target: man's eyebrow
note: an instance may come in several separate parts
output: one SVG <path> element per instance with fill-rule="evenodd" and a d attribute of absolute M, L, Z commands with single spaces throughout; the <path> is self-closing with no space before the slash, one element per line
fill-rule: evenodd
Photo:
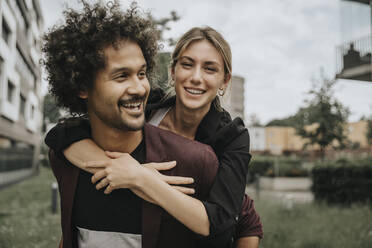
<path fill-rule="evenodd" d="M 132 70 L 132 69 L 128 67 L 121 67 L 113 69 L 110 73 L 111 76 L 112 74 L 112 76 L 118 73 L 126 71 L 127 72 L 133 71 Z M 140 67 L 140 70 L 146 69 L 147 68 L 147 64 L 146 63 L 144 64 Z"/>

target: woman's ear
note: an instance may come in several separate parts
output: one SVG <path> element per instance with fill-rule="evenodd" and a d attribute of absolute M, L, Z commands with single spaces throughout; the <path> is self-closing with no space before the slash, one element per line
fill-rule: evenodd
<path fill-rule="evenodd" d="M 170 71 L 170 75 L 173 82 L 174 81 L 175 73 L 175 69 L 173 66 Z"/>
<path fill-rule="evenodd" d="M 231 74 L 225 74 L 224 82 L 223 83 L 222 87 L 226 89 L 227 88 L 229 83 L 230 83 L 231 79 Z"/>

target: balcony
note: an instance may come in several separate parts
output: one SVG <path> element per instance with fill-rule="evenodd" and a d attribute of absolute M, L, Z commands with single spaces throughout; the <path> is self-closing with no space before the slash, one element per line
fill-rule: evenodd
<path fill-rule="evenodd" d="M 372 66 L 371 62 L 372 44 L 372 36 L 367 36 L 356 40 L 339 45 L 336 49 L 336 54 L 337 58 L 336 65 L 336 78 L 344 79 L 357 80 L 372 82 Z"/>

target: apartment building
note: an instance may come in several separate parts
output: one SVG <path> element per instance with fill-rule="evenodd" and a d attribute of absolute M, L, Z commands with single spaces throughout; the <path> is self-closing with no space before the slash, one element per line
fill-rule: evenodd
<path fill-rule="evenodd" d="M 39 63 L 41 56 L 41 45 L 40 36 L 43 29 L 43 20 L 41 11 L 38 0 L 1 0 L 0 5 L 0 119 L 0 187 L 7 184 L 20 180 L 30 175 L 35 172 L 41 138 L 40 132 L 42 124 L 42 104 L 43 98 L 41 92 L 41 68 Z"/>
<path fill-rule="evenodd" d="M 337 55 L 336 53 L 337 58 L 336 63 L 337 67 L 336 78 L 354 80 L 358 80 L 370 82 L 372 81 L 372 69 L 371 58 L 372 48 L 371 25 L 371 12 L 372 0 L 340 0 L 341 35 L 344 42 L 336 48 Z"/>
<path fill-rule="evenodd" d="M 307 142 L 302 137 L 296 134 L 296 130 L 292 127 L 270 126 L 268 127 L 247 127 L 250 133 L 251 141 L 251 150 L 254 152 L 263 152 L 265 151 L 275 155 L 280 155 L 287 151 L 299 151 L 303 150 L 304 144 Z M 348 123 L 345 129 L 348 140 L 354 144 L 358 144 L 358 148 L 367 148 L 368 144 L 366 135 L 367 133 L 367 121 L 360 121 L 358 122 Z M 320 148 L 315 145 L 307 147 L 308 150 L 316 150 Z M 314 125 L 308 127 L 308 129 L 312 129 L 316 126 Z"/>
<path fill-rule="evenodd" d="M 236 117 L 240 117 L 244 120 L 244 85 L 245 81 L 244 78 L 236 75 L 232 75 L 231 83 L 230 84 L 227 89 L 225 94 L 222 98 L 221 102 L 223 107 L 224 108 L 228 111 L 233 119 Z"/>

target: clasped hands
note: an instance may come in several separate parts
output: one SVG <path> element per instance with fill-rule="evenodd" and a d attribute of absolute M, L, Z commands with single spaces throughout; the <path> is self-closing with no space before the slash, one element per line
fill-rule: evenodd
<path fill-rule="evenodd" d="M 168 170 L 174 168 L 176 165 L 176 161 L 157 163 L 153 163 L 141 164 L 127 153 L 111 152 L 106 151 L 105 154 L 111 159 L 104 161 L 90 161 L 85 163 L 86 168 L 94 169 L 95 172 L 91 180 L 93 184 L 97 183 L 95 189 L 99 190 L 105 187 L 104 194 L 110 194 L 113 190 L 121 188 L 129 188 L 136 194 L 143 199 L 156 204 L 155 200 L 144 193 L 141 187 L 143 180 L 161 180 L 169 185 L 173 188 L 185 194 L 194 194 L 195 190 L 192 188 L 181 186 L 179 185 L 186 185 L 194 182 L 193 178 L 177 176 L 169 176 L 161 174 L 159 171 Z"/>

